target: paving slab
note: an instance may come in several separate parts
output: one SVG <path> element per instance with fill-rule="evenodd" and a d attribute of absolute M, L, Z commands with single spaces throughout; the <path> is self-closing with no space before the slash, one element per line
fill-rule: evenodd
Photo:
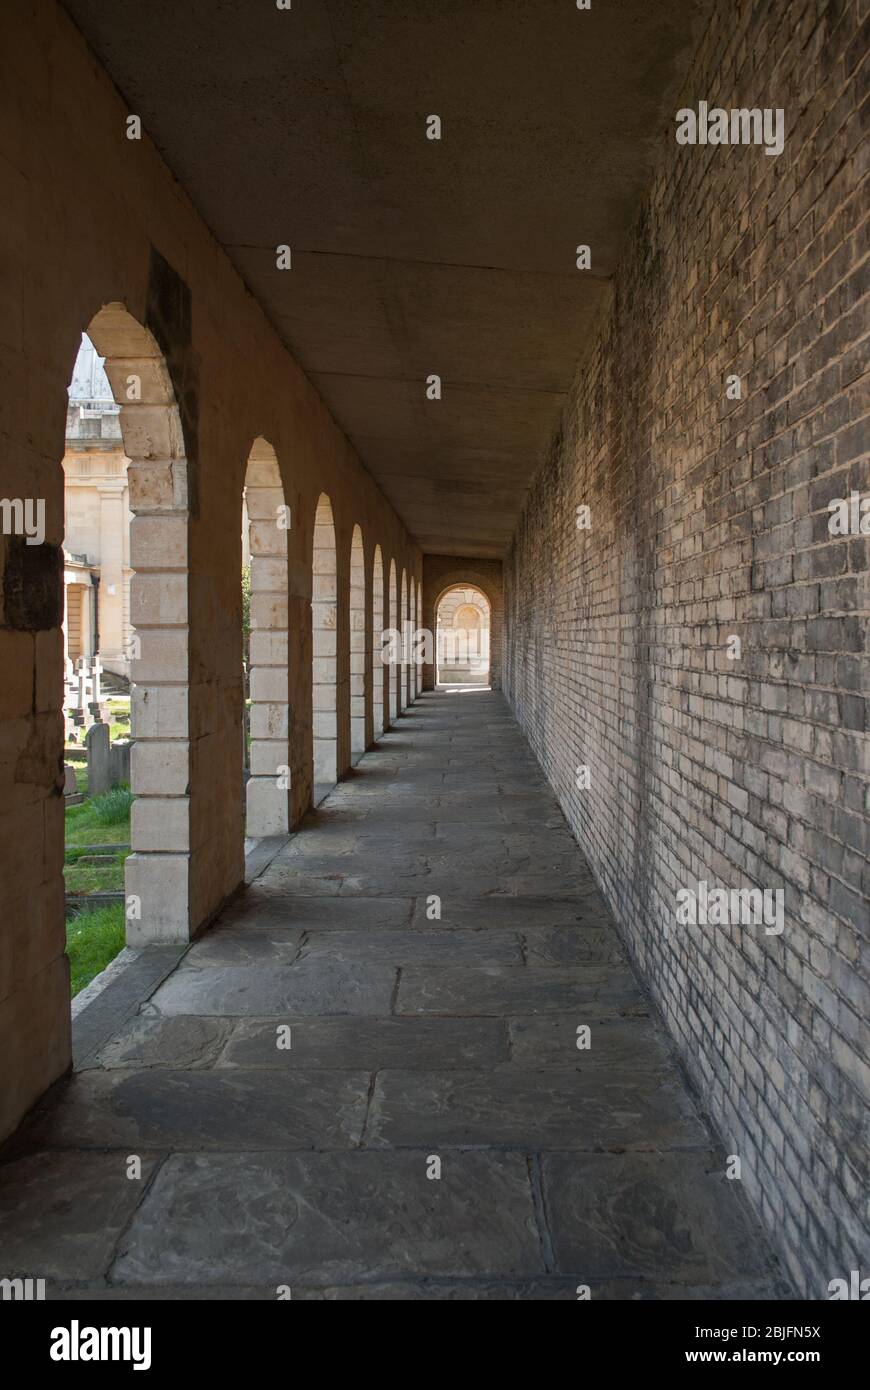
<path fill-rule="evenodd" d="M 553 1148 L 586 1150 L 647 1149 L 705 1146 L 710 1140 L 684 1088 L 677 1081 L 612 1069 L 540 1070 L 505 1067 L 486 1072 L 411 1072 L 384 1070 L 377 1074 L 366 1132 L 366 1144 L 376 1146 L 518 1147 L 533 1151 Z"/>
<path fill-rule="evenodd" d="M 305 1017 L 279 1021 L 291 1027 L 290 1049 L 277 1048 L 277 1022 L 261 1020 L 237 1021 L 216 1063 L 220 1066 L 267 1066 L 287 1068 L 346 1068 L 351 1060 L 355 1066 L 372 1072 L 385 1067 L 412 1069 L 457 1068 L 487 1068 L 509 1060 L 507 1024 L 502 1020 L 409 1018 Z"/>
<path fill-rule="evenodd" d="M 306 930 L 338 928 L 370 931 L 374 929 L 395 929 L 407 925 L 411 919 L 415 906 L 413 897 L 382 896 L 374 898 L 305 897 L 301 895 L 272 892 L 268 898 L 261 895 L 257 899 L 230 909 L 221 916 L 219 927 L 248 932 L 272 929 L 276 926 Z"/>
<path fill-rule="evenodd" d="M 156 991 L 151 1002 L 162 1014 L 185 1014 L 255 1016 L 272 1016 L 286 1014 L 342 1014 L 381 1015 L 390 1014 L 396 981 L 396 970 L 388 964 L 349 963 L 321 958 L 314 958 L 284 967 L 269 965 L 181 967 Z"/>
<path fill-rule="evenodd" d="M 585 902 L 543 895 L 522 897 L 468 895 L 461 896 L 449 891 L 442 896 L 441 913 L 441 925 L 460 928 L 494 928 L 501 927 L 520 932 L 538 928 L 579 925 L 605 927 L 609 920 L 603 909 L 590 911 Z M 422 899 L 415 903 L 413 920 L 415 924 L 426 925 L 426 901 Z"/>
<path fill-rule="evenodd" d="M 530 965 L 624 964 L 627 960 L 626 951 L 613 928 L 571 927 L 550 927 L 541 929 L 529 929 L 524 934 L 524 947 L 526 959 Z"/>
<path fill-rule="evenodd" d="M 221 924 L 193 943 L 184 960 L 184 969 L 191 968 L 273 965 L 278 966 L 291 965 L 299 955 L 304 935 L 303 929 L 276 926 L 272 932 L 266 931 L 255 933 L 233 930 Z"/>
<path fill-rule="evenodd" d="M 179 1069 L 198 1069 L 212 1065 L 229 1037 L 233 1026 L 231 1021 L 219 1018 L 194 1016 L 166 1017 L 144 1012 L 127 1022 L 99 1052 L 94 1064 L 105 1069 L 124 1068 L 142 1069 L 154 1066 L 167 1066 Z"/>
<path fill-rule="evenodd" d="M 661 1027 L 650 1018 L 642 1016 L 615 1016 L 611 1013 L 600 1016 L 594 1007 L 587 1009 L 582 1020 L 576 1012 L 563 1015 L 541 1015 L 508 1020 L 512 1064 L 519 1066 L 546 1068 L 564 1066 L 579 1070 L 594 1068 L 637 1074 L 654 1072 L 663 1078 L 674 1074 L 674 1061 L 669 1043 Z M 578 1049 L 578 1028 L 588 1028 L 588 1037 L 583 1035 L 584 1048 Z"/>
<path fill-rule="evenodd" d="M 33 1118 L 23 1137 L 28 1144 L 62 1148 L 122 1148 L 138 1153 L 138 1147 L 177 1149 L 181 1148 L 246 1149 L 348 1148 L 359 1142 L 365 1120 L 370 1077 L 365 1071 L 159 1070 L 86 1072 L 74 1078 L 58 1102 Z"/>
<path fill-rule="evenodd" d="M 129 1179 L 126 1157 L 118 1154 L 41 1151 L 0 1165 L 0 1259 L 3 1277 L 26 1277 L 65 1280 L 93 1278 L 102 1274 L 109 1265 L 117 1241 L 132 1216 L 158 1161 L 158 1156 L 139 1151 L 142 1179 Z"/>
<path fill-rule="evenodd" d="M 737 1183 L 725 1178 L 725 1158 L 709 1152 L 602 1155 L 545 1155 L 542 1161 L 542 1181 L 557 1269 L 599 1280 L 627 1276 L 682 1283 L 714 1283 L 769 1277 L 772 1268 L 754 1221 L 744 1206 Z"/>
<path fill-rule="evenodd" d="M 544 1272 L 528 1168 L 519 1154 L 462 1154 L 451 1160 L 441 1180 L 427 1180 L 427 1154 L 417 1153 L 174 1155 L 165 1161 L 124 1237 L 110 1275 L 112 1283 L 248 1283 L 329 1285 L 376 1277 L 387 1280 L 409 1274 L 528 1276 Z"/>
<path fill-rule="evenodd" d="M 410 966 L 402 970 L 395 1011 L 400 1014 L 421 1014 L 499 1016 L 518 1014 L 561 1013 L 593 1004 L 608 1005 L 615 1011 L 643 1006 L 643 999 L 633 975 L 626 966 L 592 966 L 572 968 L 496 966 L 476 969 L 468 967 L 446 969 Z M 171 988 L 171 980 L 159 993 Z"/>
<path fill-rule="evenodd" d="M 524 962 L 523 943 L 519 934 L 505 931 L 476 931 L 441 929 L 429 923 L 432 930 L 378 931 L 365 943 L 365 958 L 367 962 L 385 962 L 398 966 L 410 964 L 448 967 L 458 963 L 484 966 L 493 964 L 520 965 Z M 331 931 L 307 934 L 300 950 L 300 961 L 323 958 L 351 963 L 359 960 L 361 948 L 358 932 Z"/>

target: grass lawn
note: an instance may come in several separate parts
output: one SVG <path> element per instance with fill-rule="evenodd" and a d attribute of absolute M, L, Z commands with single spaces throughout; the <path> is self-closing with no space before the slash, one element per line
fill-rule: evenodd
<path fill-rule="evenodd" d="M 112 742 L 129 739 L 131 726 L 130 721 L 130 696 L 118 696 L 110 698 L 106 701 L 110 717 L 110 738 Z"/>
<path fill-rule="evenodd" d="M 125 926 L 124 903 L 117 903 L 95 909 L 91 911 L 86 910 L 67 922 L 67 938 L 66 949 L 70 962 L 72 996 L 76 995 L 113 960 L 125 944 Z"/>
<path fill-rule="evenodd" d="M 88 799 L 77 805 L 66 808 L 65 817 L 65 842 L 68 850 L 85 845 L 129 843 L 130 835 L 130 812 L 133 796 L 127 787 L 118 787 L 97 797 Z"/>
<path fill-rule="evenodd" d="M 68 892 L 119 892 L 124 890 L 124 862 L 130 849 L 111 850 L 111 862 L 106 865 L 87 865 L 80 861 L 91 853 L 100 853 L 99 845 L 129 845 L 129 814 L 134 796 L 128 787 L 115 787 L 99 796 L 95 796 L 77 806 L 67 806 L 65 817 L 67 832 L 67 850 L 64 857 L 64 881 Z M 112 902 L 92 910 L 86 909 L 67 921 L 67 952 L 72 980 L 72 994 L 77 994 L 124 948 L 124 902 Z"/>

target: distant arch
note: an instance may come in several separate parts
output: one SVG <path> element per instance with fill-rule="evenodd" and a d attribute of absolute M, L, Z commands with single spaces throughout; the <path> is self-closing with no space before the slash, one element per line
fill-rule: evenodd
<path fill-rule="evenodd" d="M 492 620 L 491 602 L 481 590 L 472 585 L 454 584 L 443 590 L 436 601 L 435 612 L 436 682 L 440 685 L 488 685 L 490 678 L 490 639 Z"/>

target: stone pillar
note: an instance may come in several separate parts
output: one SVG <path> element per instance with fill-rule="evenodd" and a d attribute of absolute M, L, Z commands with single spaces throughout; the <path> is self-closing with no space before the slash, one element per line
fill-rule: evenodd
<path fill-rule="evenodd" d="M 125 536 L 128 524 L 125 499 L 126 483 L 123 478 L 113 482 L 101 483 L 99 487 L 100 523 L 99 649 L 105 670 L 123 670 L 126 662 L 124 642 Z"/>
<path fill-rule="evenodd" d="M 251 837 L 286 834 L 291 826 L 289 720 L 288 633 L 289 613 L 288 592 L 287 523 L 283 495 L 274 455 L 257 457 L 255 445 L 247 470 L 245 496 L 248 516 L 251 563 L 250 710 L 250 775 L 246 789 L 246 832 Z"/>

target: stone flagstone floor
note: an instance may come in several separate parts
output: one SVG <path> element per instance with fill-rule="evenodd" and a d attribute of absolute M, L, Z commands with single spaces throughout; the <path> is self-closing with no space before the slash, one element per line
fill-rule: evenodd
<path fill-rule="evenodd" d="M 634 977 L 606 908 L 529 747 L 500 694 L 439 692 L 423 696 L 283 846 L 212 930 L 186 950 L 143 954 L 149 987 L 108 1038 L 93 1046 L 85 1009 L 76 1026 L 80 1068 L 31 1117 L 5 1151 L 0 1168 L 0 1276 L 44 1277 L 54 1298 L 273 1298 L 286 1285 L 295 1299 L 575 1299 L 582 1283 L 595 1299 L 789 1297 L 759 1228 L 677 1069 L 667 1039 Z M 591 1050 L 576 1049 L 577 1028 L 591 1026 Z M 127 1177 L 129 1156 L 141 1157 L 142 1178 Z M 426 912 L 432 894 L 441 897 L 440 921 Z"/>

